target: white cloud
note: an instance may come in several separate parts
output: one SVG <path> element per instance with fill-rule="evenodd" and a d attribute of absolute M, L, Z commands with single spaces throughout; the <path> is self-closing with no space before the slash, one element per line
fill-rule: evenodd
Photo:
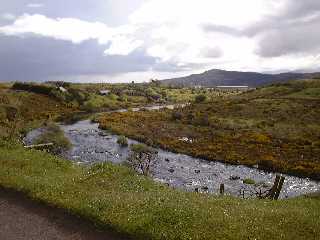
<path fill-rule="evenodd" d="M 210 34 L 204 32 L 202 26 L 209 23 L 213 23 L 220 26 L 231 27 L 240 31 L 246 28 L 254 22 L 260 21 L 266 15 L 271 14 L 275 6 L 269 3 L 276 1 L 271 1 L 267 4 L 261 0 L 249 0 L 239 1 L 227 0 L 223 1 L 213 0 L 189 1 L 177 0 L 165 0 L 159 1 L 155 0 L 151 0 L 136 11 L 129 17 L 131 24 L 139 26 L 147 30 L 149 34 L 146 38 L 144 35 L 145 47 L 149 55 L 159 58 L 163 62 L 169 62 L 174 63 L 179 66 L 183 66 L 196 64 L 202 66 L 215 65 L 220 62 L 238 62 L 241 58 L 241 64 L 245 64 L 249 62 L 254 55 L 255 43 L 252 39 L 244 36 L 240 37 L 224 33 L 215 32 Z M 215 57 L 209 57 L 208 52 L 204 52 L 204 49 L 215 49 Z"/>
<path fill-rule="evenodd" d="M 58 39 L 71 41 L 74 43 L 79 43 L 86 40 L 93 39 L 111 39 L 111 30 L 106 25 L 99 23 L 91 23 L 77 19 L 69 18 L 51 19 L 46 17 L 42 15 L 31 15 L 25 14 L 17 19 L 13 24 L 8 26 L 0 27 L 0 32 L 7 35 L 20 35 L 30 33 L 46 37 L 50 37 Z"/>
<path fill-rule="evenodd" d="M 289 56 L 281 55 L 275 58 L 271 58 L 258 55 L 256 50 L 260 48 L 260 35 L 255 35 L 245 34 L 246 30 L 269 19 L 274 19 L 273 26 L 278 25 L 277 21 L 287 21 L 280 17 L 285 15 L 289 5 L 296 4 L 291 0 L 245 0 L 241 1 L 227 0 L 202 0 L 196 1 L 174 0 L 151 0 L 146 3 L 129 17 L 130 23 L 142 27 L 148 31 L 148 36 L 144 38 L 145 42 L 145 47 L 149 55 L 159 58 L 161 62 L 170 62 L 180 66 L 195 66 L 206 68 L 209 66 L 233 70 L 247 70 L 260 71 L 273 69 L 279 69 L 298 70 L 300 65 L 303 68 L 311 68 L 317 66 L 316 55 L 311 55 Z M 202 27 L 209 24 L 214 25 L 219 30 L 209 33 Z M 203 50 L 212 49 L 216 51 L 211 51 L 215 57 L 209 57 L 208 51 Z M 289 44 L 294 44 L 292 40 Z M 195 72 L 199 69 L 193 69 Z M 268 43 L 272 46 L 272 42 Z"/>
<path fill-rule="evenodd" d="M 12 25 L 0 27 L 0 33 L 7 35 L 16 35 L 18 36 L 28 34 L 33 34 L 45 37 L 49 37 L 61 40 L 71 41 L 76 44 L 92 39 L 96 40 L 101 44 L 106 44 L 111 43 L 110 48 L 105 51 L 106 54 L 113 55 L 127 55 L 133 51 L 138 47 L 142 45 L 143 41 L 130 38 L 130 34 L 135 30 L 129 26 L 124 26 L 116 28 L 111 28 L 104 24 L 99 22 L 89 22 L 71 18 L 64 18 L 52 19 L 42 15 L 37 14 L 33 15 L 26 14 L 18 18 Z"/>
<path fill-rule="evenodd" d="M 127 55 L 129 54 L 139 47 L 143 45 L 143 41 L 139 40 L 134 40 L 119 36 L 114 38 L 110 47 L 111 48 L 106 49 L 104 53 L 107 55 Z"/>

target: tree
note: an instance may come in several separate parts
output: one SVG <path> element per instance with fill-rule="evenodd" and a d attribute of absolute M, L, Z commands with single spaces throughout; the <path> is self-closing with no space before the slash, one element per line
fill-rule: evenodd
<path fill-rule="evenodd" d="M 151 148 L 143 144 L 134 144 L 130 147 L 131 149 L 129 150 L 131 150 L 127 160 L 128 160 L 129 164 L 137 171 L 142 173 L 143 175 L 148 176 L 150 172 L 150 168 L 153 162 L 154 162 L 157 155 L 157 152 Z"/>

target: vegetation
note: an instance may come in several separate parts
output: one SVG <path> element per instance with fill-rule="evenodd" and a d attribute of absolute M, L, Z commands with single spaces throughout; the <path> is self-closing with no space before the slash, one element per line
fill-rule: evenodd
<path fill-rule="evenodd" d="M 207 98 L 214 98 L 218 96 L 223 96 L 220 91 L 196 89 L 182 88 L 174 88 L 163 86 L 156 81 L 152 81 L 151 83 L 129 84 L 74 84 L 63 82 L 49 82 L 40 84 L 36 83 L 13 83 L 12 90 L 17 91 L 21 91 L 38 94 L 49 97 L 61 103 L 85 112 L 96 112 L 121 109 L 126 108 L 138 107 L 148 105 L 161 104 L 184 103 L 193 101 L 197 95 Z M 101 90 L 108 90 L 109 94 L 101 94 Z"/>
<path fill-rule="evenodd" d="M 151 138 L 152 144 L 163 148 L 210 160 L 216 160 L 234 164 L 257 165 L 262 169 L 277 171 L 308 177 L 315 179 L 320 179 L 320 99 L 319 91 L 320 87 L 320 80 L 303 80 L 273 85 L 226 98 L 216 98 L 203 103 L 196 103 L 181 109 L 155 111 L 149 112 L 135 112 L 117 113 L 100 117 L 100 127 L 111 130 L 117 133 L 145 142 Z M 186 137 L 189 141 L 183 141 Z"/>
<path fill-rule="evenodd" d="M 320 202 L 318 198 L 310 198 L 302 197 L 295 199 L 278 201 L 262 200 L 246 200 L 224 197 L 216 197 L 204 194 L 177 191 L 157 183 L 125 167 L 108 164 L 100 164 L 88 168 L 78 166 L 47 153 L 32 150 L 27 151 L 18 146 L 0 147 L 0 186 L 14 189 L 24 192 L 33 199 L 61 208 L 65 209 L 74 214 L 89 219 L 101 227 L 112 228 L 135 239 L 260 239 L 318 239 L 320 235 Z"/>
<path fill-rule="evenodd" d="M 117 143 L 122 147 L 127 147 L 128 145 L 128 141 L 126 137 L 124 136 L 119 136 L 117 140 Z"/>
<path fill-rule="evenodd" d="M 320 207 L 319 194 L 281 201 L 259 200 L 248 200 L 179 191 L 155 182 L 127 167 L 105 163 L 87 167 L 77 165 L 45 152 L 24 149 L 16 140 L 31 128 L 47 123 L 49 131 L 42 137 L 41 143 L 54 139 L 59 143 L 64 141 L 58 128 L 47 122 L 78 112 L 92 96 L 97 96 L 96 90 L 106 85 L 62 85 L 75 90 L 78 100 L 67 102 L 55 97 L 30 91 L 18 91 L 11 88 L 11 84 L 0 84 L 0 187 L 12 189 L 23 192 L 33 199 L 68 211 L 73 214 L 90 220 L 102 228 L 110 228 L 136 239 L 318 239 L 320 235 Z M 297 166 L 300 173 L 312 176 L 319 173 L 319 135 L 319 101 L 316 88 L 320 88 L 317 81 L 307 81 L 272 86 L 237 96 L 226 98 L 224 102 L 217 98 L 216 92 L 206 91 L 207 101 L 191 105 L 185 108 L 172 110 L 119 113 L 103 116 L 100 120 L 102 126 L 146 142 L 151 145 L 157 145 L 199 156 L 215 159 L 219 158 L 225 161 L 253 164 L 257 162 L 268 168 L 277 168 L 285 165 L 284 170 L 292 170 Z M 146 175 L 155 153 L 148 147 L 140 144 L 131 146 L 131 163 L 134 168 L 138 168 Z M 111 87 L 113 95 L 97 97 L 112 101 L 125 103 L 128 95 L 118 98 L 119 90 L 125 91 L 132 87 L 119 85 Z M 177 99 L 192 98 L 200 94 L 197 90 L 188 89 L 185 95 L 182 89 L 164 88 L 167 96 L 177 92 Z M 134 89 L 147 86 L 155 89 L 162 89 L 156 81 L 148 85 L 131 84 Z M 141 104 L 147 97 L 133 95 L 138 100 L 133 104 Z M 181 141 L 185 137 L 192 141 Z M 174 118 L 174 111 L 180 115 Z M 66 142 L 61 146 L 68 147 Z M 291 161 L 299 156 L 298 160 Z"/>
<path fill-rule="evenodd" d="M 53 143 L 53 147 L 50 150 L 51 153 L 56 154 L 60 154 L 65 151 L 71 148 L 71 144 L 69 140 L 65 137 L 64 133 L 60 128 L 60 127 L 53 123 L 50 123 L 45 129 L 44 133 L 42 134 L 35 140 L 35 144 L 42 144 Z"/>
<path fill-rule="evenodd" d="M 206 96 L 204 95 L 197 95 L 195 98 L 195 102 L 198 103 L 204 102 L 206 100 Z"/>
<path fill-rule="evenodd" d="M 77 111 L 77 109 L 60 102 L 56 99 L 46 95 L 23 91 L 12 90 L 10 85 L 0 85 L 1 86 L 8 86 L 0 88 L 0 140 L 18 139 L 32 128 L 37 127 L 50 120 L 55 120 L 62 115 L 70 114 Z"/>
<path fill-rule="evenodd" d="M 251 185 L 255 184 L 255 181 L 252 179 L 244 179 L 243 182 L 245 184 Z"/>
<path fill-rule="evenodd" d="M 134 144 L 130 146 L 131 151 L 130 154 L 127 159 L 130 165 L 137 171 L 142 173 L 143 175 L 148 176 L 150 171 L 150 168 L 154 161 L 157 154 L 157 152 L 143 144 Z"/>

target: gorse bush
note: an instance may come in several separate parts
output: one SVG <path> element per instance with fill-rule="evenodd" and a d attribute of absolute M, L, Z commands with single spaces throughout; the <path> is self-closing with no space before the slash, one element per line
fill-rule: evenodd
<path fill-rule="evenodd" d="M 195 102 L 198 103 L 200 103 L 206 101 L 207 98 L 206 95 L 200 94 L 202 95 L 197 95 L 195 98 Z"/>
<path fill-rule="evenodd" d="M 17 82 L 13 84 L 12 89 L 17 90 L 21 90 L 35 93 L 42 94 L 50 96 L 52 92 L 55 88 L 51 86 L 37 84 L 31 83 L 25 83 Z"/>
<path fill-rule="evenodd" d="M 181 120 L 183 118 L 183 114 L 182 113 L 177 111 L 173 111 L 171 115 L 172 120 L 176 121 L 177 120 Z"/>
<path fill-rule="evenodd" d="M 117 140 L 117 143 L 122 147 L 127 147 L 128 145 L 128 141 L 126 137 L 124 136 L 119 136 Z"/>

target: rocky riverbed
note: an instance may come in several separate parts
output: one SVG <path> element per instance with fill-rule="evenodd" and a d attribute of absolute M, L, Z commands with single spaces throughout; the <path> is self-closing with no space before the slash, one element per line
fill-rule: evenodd
<path fill-rule="evenodd" d="M 155 181 L 161 182 L 170 186 L 188 191 L 197 191 L 218 194 L 220 183 L 224 184 L 226 193 L 235 196 L 240 196 L 240 191 L 245 192 L 245 197 L 253 196 L 256 191 L 265 191 L 271 187 L 277 173 L 270 173 L 257 169 L 244 166 L 236 166 L 194 158 L 186 155 L 174 153 L 157 148 L 158 154 L 155 162 L 151 168 L 152 176 Z M 70 151 L 63 153 L 63 156 L 79 164 L 84 164 L 88 165 L 100 162 L 109 161 L 116 164 L 120 164 L 125 162 L 129 153 L 129 147 L 122 147 L 117 144 L 118 136 L 99 129 L 97 123 L 93 123 L 89 120 L 85 120 L 69 125 L 61 125 L 62 129 L 73 145 Z M 294 197 L 300 195 L 313 192 L 320 190 L 320 183 L 306 178 L 301 178 L 285 175 L 286 179 L 281 193 L 280 198 Z M 43 130 L 40 129 L 30 132 L 26 138 L 26 141 L 31 142 L 33 137 L 38 136 L 38 132 Z M 252 184 L 244 184 L 245 179 L 253 180 Z M 134 144 L 139 142 L 129 139 L 129 145 Z"/>

